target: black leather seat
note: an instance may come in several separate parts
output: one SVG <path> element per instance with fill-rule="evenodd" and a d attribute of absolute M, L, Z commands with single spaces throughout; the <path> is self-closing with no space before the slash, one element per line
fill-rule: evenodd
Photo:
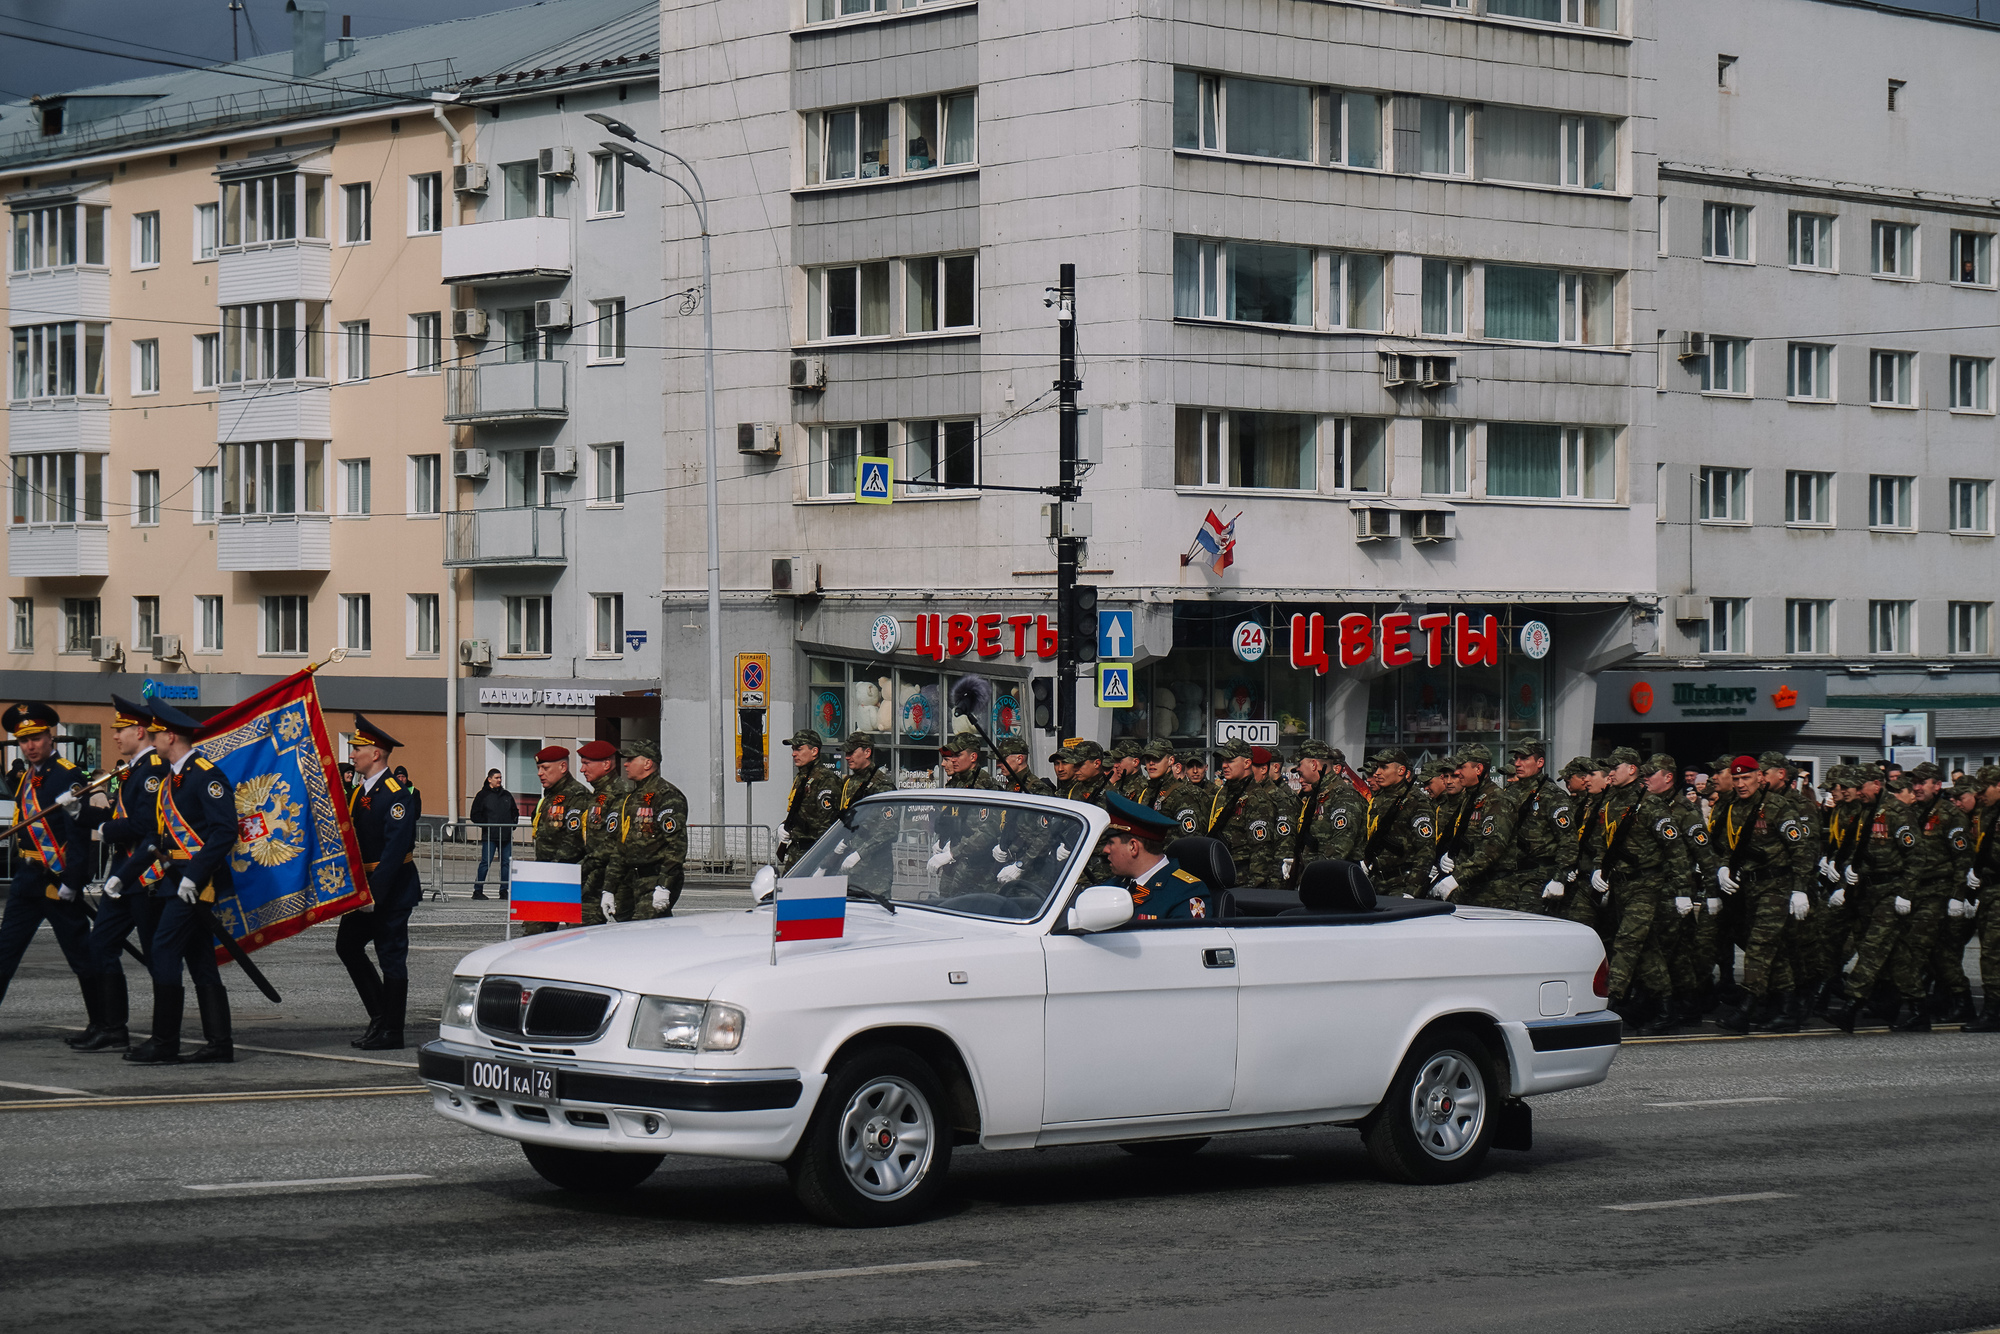
<path fill-rule="evenodd" d="M 1378 900 L 1368 877 L 1355 862 L 1323 859 L 1308 864 L 1302 874 L 1299 894 L 1301 906 L 1284 912 L 1283 916 L 1371 913 L 1378 910 Z"/>
<path fill-rule="evenodd" d="M 1220 840 L 1203 836 L 1186 836 L 1170 842 L 1164 849 L 1167 856 L 1177 861 L 1184 870 L 1200 879 L 1210 891 L 1209 911 L 1208 916 L 1212 918 L 1231 915 L 1229 892 L 1235 884 L 1237 873 L 1233 857 L 1225 843 Z"/>

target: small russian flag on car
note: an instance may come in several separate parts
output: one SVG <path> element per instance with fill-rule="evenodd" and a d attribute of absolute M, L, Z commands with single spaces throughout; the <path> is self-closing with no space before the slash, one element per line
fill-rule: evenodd
<path fill-rule="evenodd" d="M 844 931 L 844 921 L 847 902 L 847 877 L 837 876 L 781 879 L 777 882 L 775 902 L 775 942 L 842 938 Z"/>
<path fill-rule="evenodd" d="M 510 890 L 510 920 L 524 922 L 582 923 L 581 865 L 517 860 L 513 863 Z"/>

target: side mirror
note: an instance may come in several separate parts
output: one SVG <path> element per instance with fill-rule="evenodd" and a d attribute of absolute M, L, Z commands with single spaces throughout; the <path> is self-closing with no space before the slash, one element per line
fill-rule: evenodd
<path fill-rule="evenodd" d="M 774 897 L 778 877 L 774 867 L 767 864 L 759 869 L 753 876 L 751 887 L 754 903 L 762 903 L 770 901 Z"/>
<path fill-rule="evenodd" d="M 1135 909 L 1131 894 L 1125 888 L 1109 885 L 1098 885 L 1086 888 L 1079 893 L 1068 912 L 1067 925 L 1072 932 L 1083 933 L 1101 932 L 1125 925 L 1132 919 Z"/>

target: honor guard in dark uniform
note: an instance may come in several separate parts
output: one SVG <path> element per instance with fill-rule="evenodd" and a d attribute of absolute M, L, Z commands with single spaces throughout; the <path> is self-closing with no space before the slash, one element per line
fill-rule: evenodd
<path fill-rule="evenodd" d="M 408 992 L 408 920 L 422 897 L 420 877 L 414 862 L 415 835 L 421 808 L 416 790 L 389 772 L 389 754 L 401 743 L 357 712 L 350 740 L 350 757 L 355 765 L 356 781 L 350 795 L 350 809 L 372 902 L 341 917 L 335 951 L 348 971 L 371 1021 L 365 1033 L 350 1044 L 364 1050 L 403 1049 Z M 376 962 L 368 960 L 367 945 L 374 945 Z"/>
<path fill-rule="evenodd" d="M 0 724 L 15 736 L 23 764 L 9 784 L 21 825 L 14 837 L 14 874 L 10 883 L 4 922 L 0 922 L 0 998 L 42 921 L 47 920 L 68 963 L 88 996 L 92 969 L 87 939 L 89 926 L 78 884 L 65 880 L 73 829 L 72 821 L 81 799 L 73 792 L 81 776 L 76 766 L 53 751 L 58 714 L 45 703 L 14 704 L 0 716 Z"/>
<path fill-rule="evenodd" d="M 1104 804 L 1111 821 L 1101 845 L 1114 873 L 1111 883 L 1127 888 L 1134 901 L 1134 921 L 1206 918 L 1209 914 L 1207 885 L 1163 853 L 1164 844 L 1181 833 L 1178 822 L 1115 791 L 1107 793 Z"/>
<path fill-rule="evenodd" d="M 124 1060 L 145 1064 L 178 1062 L 185 1000 L 184 972 L 194 982 L 205 1042 L 187 1059 L 201 1063 L 234 1061 L 229 1003 L 215 958 L 217 924 L 210 905 L 235 893 L 229 863 L 238 835 L 233 784 L 221 770 L 193 749 L 201 727 L 193 718 L 156 699 L 145 706 L 164 767 L 153 796 L 154 826 L 130 860 L 113 871 L 121 886 L 151 883 L 150 897 L 159 909 L 148 952 L 154 993 L 151 1038 L 126 1052 Z M 156 864 L 161 872 L 155 880 L 147 874 Z"/>
<path fill-rule="evenodd" d="M 531 826 L 535 860 L 580 865 L 584 850 L 582 818 L 593 793 L 568 770 L 570 751 L 562 746 L 546 746 L 536 753 L 537 775 L 544 788 L 532 817 Z M 524 923 L 524 934 L 537 934 L 557 930 L 561 924 L 546 921 Z"/>
<path fill-rule="evenodd" d="M 112 742 L 120 752 L 112 799 L 107 806 L 85 805 L 77 813 L 73 859 L 82 866 L 95 862 L 93 843 L 101 844 L 111 853 L 110 866 L 129 860 L 141 840 L 154 832 L 156 795 L 168 767 L 154 746 L 153 725 L 144 708 L 113 694 Z M 123 943 L 136 928 L 141 946 L 149 946 L 154 914 L 150 882 L 128 887 L 109 875 L 88 939 L 96 1004 L 91 1009 L 91 1024 L 84 1034 L 67 1042 L 79 1051 L 123 1050 L 129 1048 L 129 992 L 122 962 Z M 156 862 L 143 873 L 157 880 L 162 873 Z"/>

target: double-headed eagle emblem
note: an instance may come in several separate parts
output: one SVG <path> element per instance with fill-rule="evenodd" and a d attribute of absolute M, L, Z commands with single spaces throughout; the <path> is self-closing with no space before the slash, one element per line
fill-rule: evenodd
<path fill-rule="evenodd" d="M 231 857 L 232 870 L 241 874 L 253 864 L 265 867 L 281 866 L 301 855 L 304 835 L 300 823 L 303 805 L 290 799 L 290 785 L 278 774 L 256 775 L 236 785 L 234 792 L 239 836 Z"/>

